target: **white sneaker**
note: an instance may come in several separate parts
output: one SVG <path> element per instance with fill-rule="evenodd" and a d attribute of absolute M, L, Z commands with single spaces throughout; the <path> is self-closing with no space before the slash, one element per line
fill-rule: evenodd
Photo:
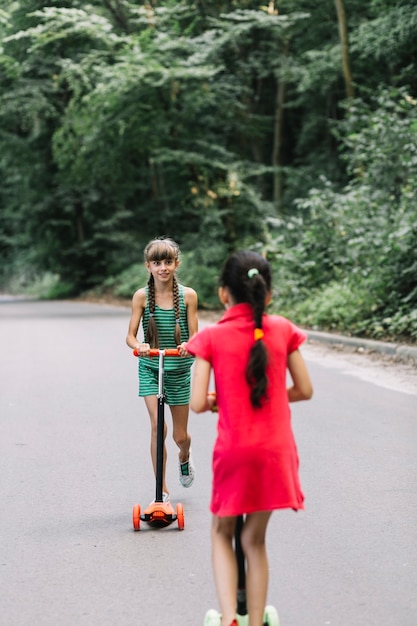
<path fill-rule="evenodd" d="M 179 480 L 182 486 L 188 488 L 193 484 L 195 477 L 195 468 L 193 462 L 191 453 L 191 449 L 190 449 L 188 462 L 181 463 L 178 459 Z"/>

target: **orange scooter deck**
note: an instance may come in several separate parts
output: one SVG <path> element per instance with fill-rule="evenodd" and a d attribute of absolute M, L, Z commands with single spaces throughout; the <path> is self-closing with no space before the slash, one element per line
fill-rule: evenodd
<path fill-rule="evenodd" d="M 140 530 L 140 522 L 143 521 L 152 527 L 161 528 L 165 527 L 177 521 L 179 531 L 184 529 L 184 509 L 182 503 L 177 503 L 175 512 L 171 503 L 157 502 L 153 502 L 146 508 L 142 514 L 138 504 L 133 507 L 133 524 L 134 530 Z"/>

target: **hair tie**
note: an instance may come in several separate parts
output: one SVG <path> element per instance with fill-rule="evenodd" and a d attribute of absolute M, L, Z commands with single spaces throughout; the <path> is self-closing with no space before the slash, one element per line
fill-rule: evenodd
<path fill-rule="evenodd" d="M 154 316 L 154 313 L 152 312 L 150 312 L 149 315 L 150 318 Z"/>
<path fill-rule="evenodd" d="M 252 268 L 248 270 L 247 274 L 249 278 L 254 278 L 252 277 L 258 274 L 259 274 L 259 270 L 256 268 Z"/>
<path fill-rule="evenodd" d="M 179 324 L 180 323 L 180 319 L 179 318 L 174 321 Z"/>
<path fill-rule="evenodd" d="M 254 333 L 254 340 L 257 341 L 263 338 L 264 336 L 264 331 L 260 328 L 255 328 Z"/>

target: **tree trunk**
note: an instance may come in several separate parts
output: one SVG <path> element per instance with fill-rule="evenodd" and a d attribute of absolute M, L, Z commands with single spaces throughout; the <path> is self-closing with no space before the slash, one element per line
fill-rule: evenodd
<path fill-rule="evenodd" d="M 352 99 L 354 96 L 354 88 L 352 78 L 350 65 L 348 36 L 344 4 L 344 0 L 335 0 L 335 3 L 337 14 L 342 56 L 342 65 L 347 97 Z"/>
<path fill-rule="evenodd" d="M 286 84 L 284 78 L 279 78 L 277 82 L 275 108 L 272 159 L 272 164 L 274 168 L 273 191 L 273 201 L 279 213 L 282 202 L 283 178 L 281 166 L 281 156 L 283 140 L 284 114 L 284 108 L 286 96 Z M 289 43 L 287 40 L 283 53 L 283 59 L 287 57 L 289 47 Z"/>
<path fill-rule="evenodd" d="M 126 33 L 129 34 L 131 33 L 131 29 L 123 7 L 119 0 L 112 1 L 110 0 L 104 0 L 104 4 L 113 16 L 117 25 Z"/>
<path fill-rule="evenodd" d="M 77 233 L 78 243 L 82 243 L 85 241 L 84 220 L 83 213 L 83 208 L 82 203 L 78 202 L 75 207 L 75 217 Z"/>

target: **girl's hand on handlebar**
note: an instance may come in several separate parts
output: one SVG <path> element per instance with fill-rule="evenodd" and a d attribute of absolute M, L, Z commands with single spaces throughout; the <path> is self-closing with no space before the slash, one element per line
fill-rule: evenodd
<path fill-rule="evenodd" d="M 135 351 L 137 354 L 137 356 L 143 357 L 145 356 L 149 356 L 150 348 L 150 344 L 148 343 L 140 343 L 135 347 Z"/>
<path fill-rule="evenodd" d="M 187 350 L 187 344 L 188 343 L 184 342 L 182 344 L 177 347 L 178 348 L 179 356 L 182 357 L 187 357 L 191 356 L 189 352 Z"/>
<path fill-rule="evenodd" d="M 207 396 L 207 401 L 208 409 L 212 412 L 218 412 L 218 410 L 216 392 L 209 392 Z"/>

